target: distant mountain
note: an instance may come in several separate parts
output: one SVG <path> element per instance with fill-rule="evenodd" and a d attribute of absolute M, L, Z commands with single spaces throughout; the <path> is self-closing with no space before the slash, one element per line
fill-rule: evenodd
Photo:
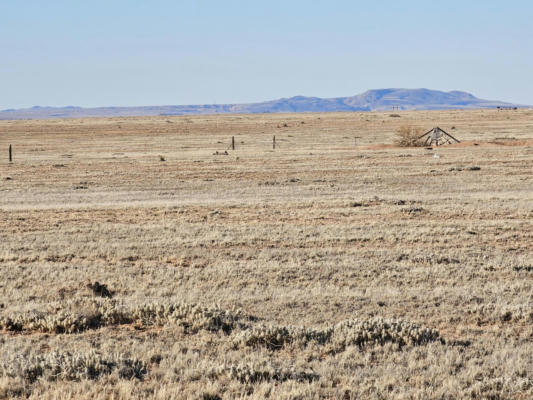
<path fill-rule="evenodd" d="M 14 110 L 12 109 L 0 111 L 0 119 L 38 119 L 61 118 L 105 117 L 176 115 L 210 114 L 225 113 L 281 113 L 304 112 L 381 111 L 391 110 L 397 107 L 402 110 L 478 109 L 483 108 L 512 107 L 526 107 L 509 103 L 480 99 L 466 92 L 456 91 L 445 92 L 426 89 L 381 89 L 371 90 L 351 97 L 325 98 L 298 96 L 258 103 L 240 104 L 205 105 L 152 106 L 136 107 L 112 107 L 84 108 L 71 106 L 63 107 L 45 107 L 35 106 L 31 108 Z"/>

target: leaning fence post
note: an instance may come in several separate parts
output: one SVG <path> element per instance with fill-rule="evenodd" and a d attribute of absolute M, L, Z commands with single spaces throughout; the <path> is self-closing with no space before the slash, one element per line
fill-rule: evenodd
<path fill-rule="evenodd" d="M 9 148 L 9 162 L 12 162 L 12 146 L 10 143 Z"/>

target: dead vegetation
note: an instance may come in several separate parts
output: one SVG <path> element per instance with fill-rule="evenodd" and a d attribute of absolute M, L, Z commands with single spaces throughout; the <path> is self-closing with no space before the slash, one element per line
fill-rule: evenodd
<path fill-rule="evenodd" d="M 410 125 L 402 125 L 397 129 L 396 133 L 397 137 L 395 141 L 395 144 L 401 147 L 420 147 L 424 146 L 424 142 L 420 139 L 424 132 L 423 128 Z"/>
<path fill-rule="evenodd" d="M 14 163 L 0 159 L 0 398 L 60 399 L 265 399 L 378 399 L 533 398 L 532 212 L 530 166 L 533 161 L 530 114 L 520 110 L 509 113 L 478 111 L 402 112 L 400 119 L 387 113 L 352 113 L 239 116 L 132 118 L 55 121 L 1 121 L 2 143 L 13 143 Z M 394 146 L 395 133 L 402 125 L 431 127 L 437 124 L 447 130 L 453 125 L 462 143 L 430 149 Z M 272 149 L 272 135 L 283 145 Z M 235 135 L 237 150 L 227 150 Z"/>
<path fill-rule="evenodd" d="M 147 373 L 147 365 L 142 361 L 135 359 L 130 359 L 115 355 L 106 357 L 93 351 L 86 353 L 66 353 L 53 352 L 41 355 L 33 355 L 27 358 L 22 354 L 12 354 L 4 358 L 0 364 L 0 377 L 23 380 L 30 384 L 34 384 L 37 380 L 58 381 L 68 381 L 95 380 L 104 375 L 108 375 L 116 371 L 119 379 L 142 379 Z"/>

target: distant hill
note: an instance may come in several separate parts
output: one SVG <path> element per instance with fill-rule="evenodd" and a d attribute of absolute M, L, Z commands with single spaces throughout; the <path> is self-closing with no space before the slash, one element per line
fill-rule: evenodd
<path fill-rule="evenodd" d="M 222 113 L 274 113 L 307 112 L 372 111 L 383 111 L 398 107 L 403 110 L 474 109 L 478 108 L 521 107 L 525 106 L 502 102 L 479 99 L 471 94 L 459 91 L 444 92 L 426 89 L 381 89 L 371 90 L 351 97 L 325 98 L 298 96 L 257 103 L 239 104 L 204 105 L 151 106 L 137 107 L 110 107 L 84 108 L 71 106 L 63 107 L 44 107 L 36 106 L 31 108 L 14 110 L 12 109 L 0 111 L 0 119 L 39 119 L 62 118 L 103 117 L 177 115 L 211 114 Z"/>

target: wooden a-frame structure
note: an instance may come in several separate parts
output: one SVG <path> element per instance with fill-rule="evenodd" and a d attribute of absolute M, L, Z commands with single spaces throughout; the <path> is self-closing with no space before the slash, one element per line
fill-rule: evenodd
<path fill-rule="evenodd" d="M 435 127 L 418 138 L 422 139 L 425 137 L 424 143 L 426 146 L 434 144 L 437 146 L 448 143 L 449 144 L 454 143 L 452 142 L 460 143 L 460 141 L 439 127 Z"/>

